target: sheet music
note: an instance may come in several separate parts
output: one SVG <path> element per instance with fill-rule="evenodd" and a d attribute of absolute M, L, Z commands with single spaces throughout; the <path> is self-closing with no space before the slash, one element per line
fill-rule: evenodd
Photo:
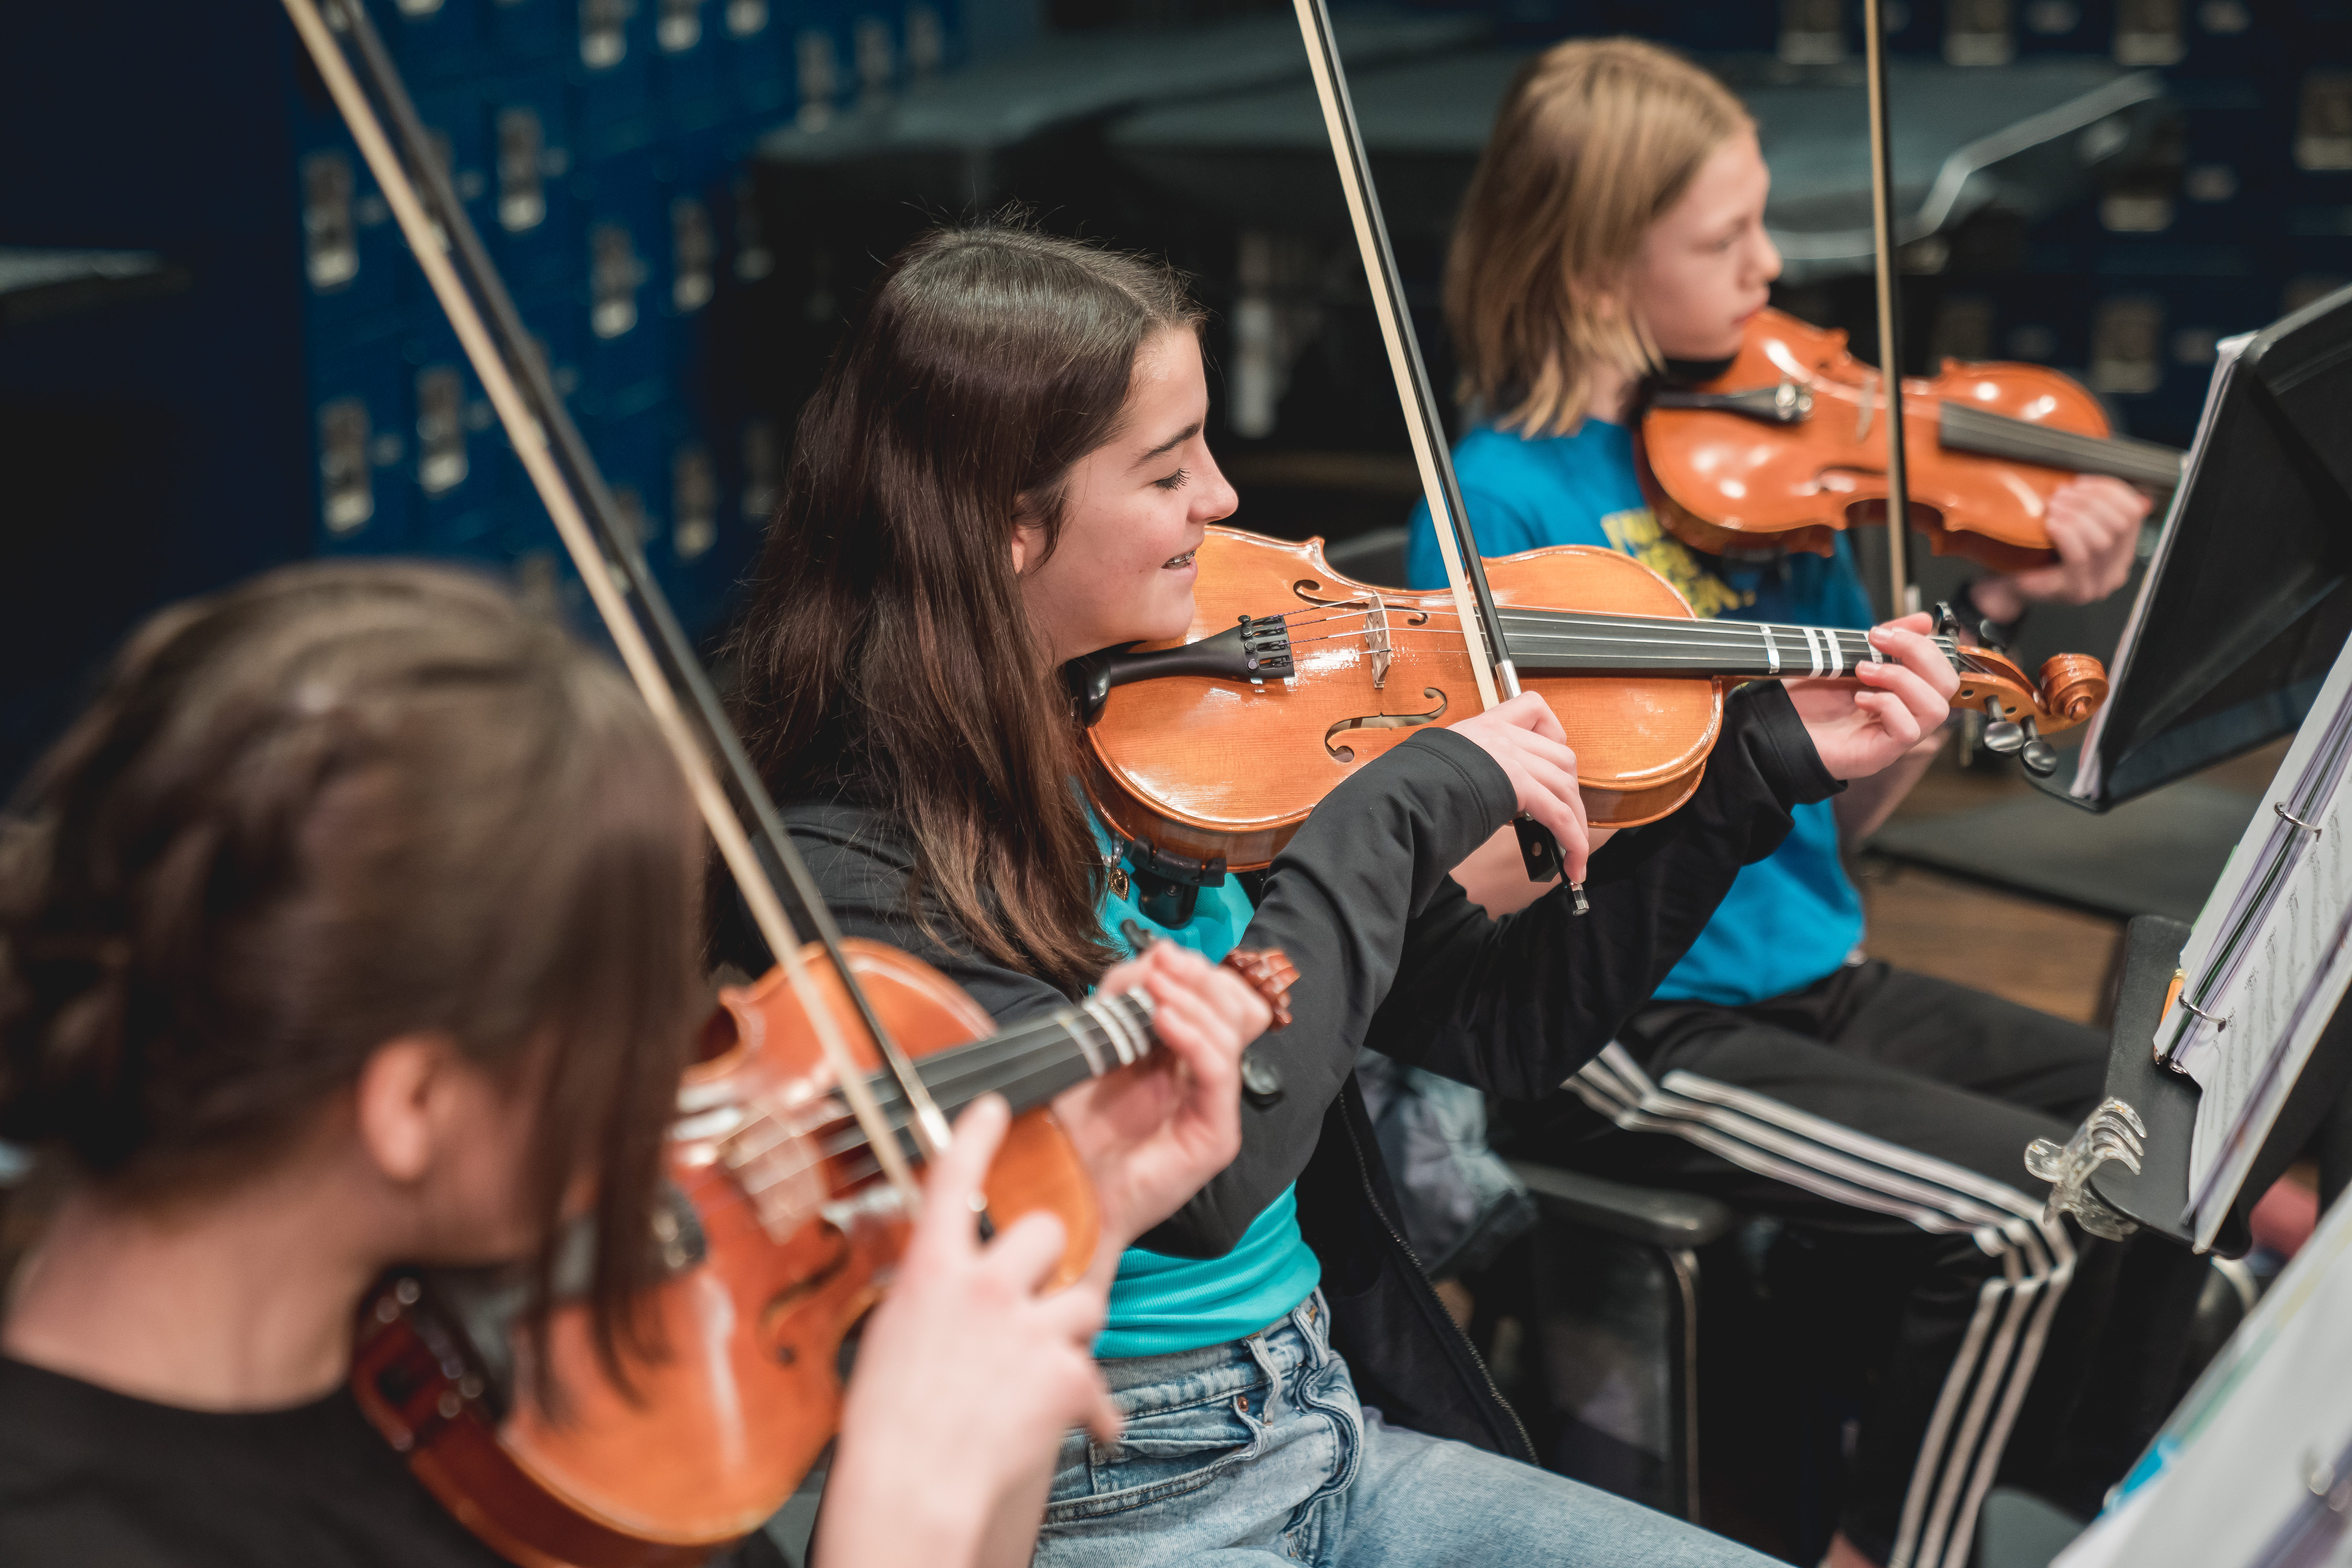
<path fill-rule="evenodd" d="M 2174 489 L 2154 552 L 2144 574 L 2122 637 L 2106 668 L 2121 677 L 2142 626 L 2154 589 L 2160 577 L 2184 501 L 2195 485 L 2215 416 L 2238 357 L 2255 334 L 2249 332 L 2222 339 L 2216 344 L 2216 361 L 2196 436 L 2186 459 L 2181 482 Z M 2104 705 L 2089 720 L 2079 751 L 2078 772 L 2068 791 L 2074 798 L 2095 799 L 2101 786 L 2104 770 L 2100 748 L 2107 710 Z"/>
<path fill-rule="evenodd" d="M 2344 786 L 2352 766 L 2352 647 L 2343 653 L 2200 915 L 2182 953 L 2182 999 L 2159 1021 L 2150 1046 L 2199 1082 L 2201 1091 L 2190 1153 L 2188 1222 L 2200 1247 L 2210 1246 L 2295 1079 L 2352 980 L 2352 795 Z"/>
<path fill-rule="evenodd" d="M 2352 1204 L 2339 1203 L 2197 1383 L 2092 1527 L 2058 1558 L 2052 1568 L 2314 1568 L 2352 1564 L 2352 1535 L 2330 1506 L 2352 1482 Z"/>

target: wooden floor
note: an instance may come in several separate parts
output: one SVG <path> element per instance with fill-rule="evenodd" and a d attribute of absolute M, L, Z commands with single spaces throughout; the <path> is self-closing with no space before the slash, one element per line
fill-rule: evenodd
<path fill-rule="evenodd" d="M 1865 858 L 1858 870 L 1867 917 L 1866 950 L 1872 957 L 1979 988 L 2077 1022 L 2103 1023 L 2110 967 L 2122 923 L 2006 895 L 1918 869 L 1898 868 Z M 1960 769 L 1949 745 L 1895 813 L 1896 817 L 1935 816 L 1986 805 L 2031 789 L 2010 763 L 1997 769 Z M 2204 783 L 2258 795 L 2269 783 L 2289 744 L 2284 740 L 2199 775 Z"/>

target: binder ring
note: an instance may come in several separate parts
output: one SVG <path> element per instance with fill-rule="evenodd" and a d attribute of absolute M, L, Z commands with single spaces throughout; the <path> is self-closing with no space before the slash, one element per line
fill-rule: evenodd
<path fill-rule="evenodd" d="M 2195 1005 L 2183 996 L 2179 1000 L 2183 1007 L 2213 1026 L 2217 1033 L 2227 1028 L 2230 1020 L 2228 1016 L 2218 1016 Z"/>
<path fill-rule="evenodd" d="M 2284 803 L 2273 802 L 2273 810 L 2279 817 L 2290 824 L 2309 832 L 2316 838 L 2324 834 L 2324 829 L 2289 813 Z"/>

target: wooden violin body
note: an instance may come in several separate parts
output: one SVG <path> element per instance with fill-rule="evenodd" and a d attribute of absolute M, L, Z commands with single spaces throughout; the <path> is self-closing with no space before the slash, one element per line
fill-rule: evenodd
<path fill-rule="evenodd" d="M 1450 724 L 1480 712 L 1480 700 L 1451 595 L 1368 586 L 1332 569 L 1318 540 L 1298 544 L 1213 526 L 1199 549 L 1193 634 L 1182 645 L 1094 656 L 1071 667 L 1081 715 L 1089 716 L 1090 789 L 1098 811 L 1121 833 L 1183 858 L 1245 869 L 1267 864 L 1318 801 L 1357 769 L 1426 726 Z M 1546 696 L 1574 750 L 1585 805 L 1594 826 L 1632 826 L 1661 818 L 1690 798 L 1721 730 L 1725 692 L 1738 680 L 1771 674 L 1838 674 L 1868 655 L 1862 633 L 1783 628 L 1759 642 L 1758 624 L 1698 620 L 1671 584 L 1617 552 L 1571 545 L 1490 560 L 1486 569 L 1523 687 Z M 1968 648 L 1958 702 L 1996 702 L 2053 731 L 2087 719 L 2107 685 L 2095 660 L 2067 655 L 2049 662 L 2037 683 L 1998 655 Z M 1237 660 L 1226 673 L 1209 673 L 1221 644 L 1257 660 L 1257 680 Z"/>
<path fill-rule="evenodd" d="M 666 1354 L 624 1357 L 631 1393 L 615 1386 L 597 1362 L 585 1308 L 560 1304 L 551 1317 L 544 1370 L 511 1327 L 516 1293 L 485 1297 L 458 1288 L 462 1276 L 394 1276 L 363 1307 L 352 1384 L 363 1409 L 446 1506 L 503 1556 L 533 1568 L 617 1568 L 693 1563 L 760 1526 L 788 1498 L 836 1430 L 843 1392 L 836 1362 L 845 1335 L 879 1296 L 908 1226 L 831 1081 L 808 1019 L 779 971 L 755 985 L 726 990 L 705 1034 L 705 1058 L 688 1071 L 667 1156 L 673 1217 L 656 1230 L 671 1270 L 646 1307 Z M 1090 1177 L 1043 1105 L 1016 1116 L 985 1184 L 991 1215 L 1001 1225 L 1040 1208 L 1062 1218 L 1068 1238 L 1053 1289 L 1082 1274 L 1100 1236 Z M 887 946 L 849 941 L 849 964 L 886 1026 L 929 1079 L 943 1053 L 992 1033 L 990 1017 L 935 970 Z M 864 1068 L 881 1067 L 819 948 L 804 956 Z M 542 1379 L 554 1386 L 551 1405 L 533 1396 Z"/>
<path fill-rule="evenodd" d="M 1880 374 L 1846 352 L 1846 337 L 1767 308 L 1748 321 L 1741 351 L 1727 374 L 1697 389 L 1661 391 L 1643 420 L 1639 447 L 1645 483 L 1660 523 L 1688 543 L 1712 552 L 1777 545 L 1830 554 L 1836 531 L 1853 524 L 1884 524 L 1887 510 L 1886 401 Z M 2061 373 L 2028 363 L 1946 362 L 1936 377 L 1903 379 L 1909 517 L 1937 553 L 1957 553 L 2006 572 L 2054 560 L 2044 519 L 2050 496 L 2077 473 L 2109 473 L 2158 489 L 2178 483 L 2180 454 L 2153 444 L 2115 437 L 2096 397 Z"/>

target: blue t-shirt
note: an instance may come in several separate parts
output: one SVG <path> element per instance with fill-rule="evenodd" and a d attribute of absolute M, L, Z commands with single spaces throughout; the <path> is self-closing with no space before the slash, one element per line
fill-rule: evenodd
<path fill-rule="evenodd" d="M 1319 1260 L 1304 1241 L 1297 1217 L 1295 1188 L 1286 1188 L 1223 1258 L 1202 1260 L 1177 1258 L 1131 1247 L 1123 1256 L 1110 1294 L 1106 1326 L 1094 1345 L 1098 1358 L 1156 1355 L 1222 1343 L 1255 1332 L 1298 1306 L 1319 1283 Z M 1132 956 L 1121 925 L 1130 920 L 1215 962 L 1238 943 L 1255 911 L 1237 879 L 1229 876 L 1221 887 L 1201 889 L 1192 920 L 1181 927 L 1167 928 L 1145 915 L 1133 897 L 1107 889 L 1100 907 L 1106 938 Z M 1107 855 L 1120 847 L 1097 823 L 1097 837 Z"/>
<path fill-rule="evenodd" d="M 1456 469 L 1480 549 L 1488 558 L 1567 543 L 1609 547 L 1638 559 L 1672 583 L 1699 616 L 1855 628 L 1873 625 L 1870 607 L 1843 534 L 1832 559 L 1793 551 L 1755 563 L 1731 562 L 1690 548 L 1660 527 L 1640 489 L 1627 428 L 1590 417 L 1571 436 L 1528 438 L 1489 427 L 1475 428 L 1454 448 Z M 1743 868 L 1706 929 L 1655 993 L 1661 998 L 1745 1005 L 1801 989 L 1833 973 L 1861 942 L 1862 902 L 1842 866 L 1833 807 L 1824 802 L 1795 807 L 1792 831 L 1772 856 Z M 1416 508 L 1406 551 L 1409 584 L 1420 590 L 1446 586 L 1443 563 L 1425 503 Z"/>

